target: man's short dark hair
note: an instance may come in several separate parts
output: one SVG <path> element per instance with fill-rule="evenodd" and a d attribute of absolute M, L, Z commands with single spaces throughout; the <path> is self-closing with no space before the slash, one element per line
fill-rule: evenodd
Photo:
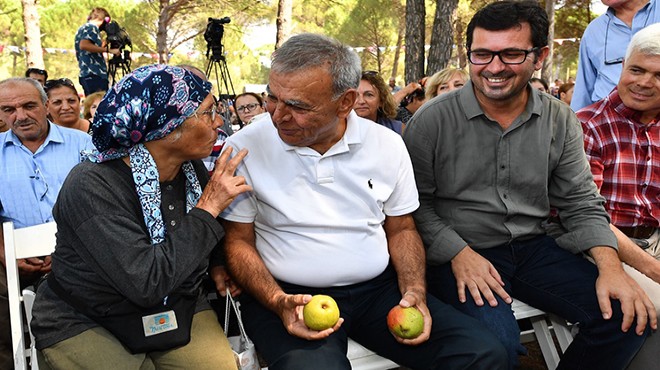
<path fill-rule="evenodd" d="M 37 68 L 28 68 L 25 73 L 25 77 L 30 77 L 30 74 L 38 74 L 44 76 L 44 80 L 48 80 L 48 74 L 46 70 Z"/>
<path fill-rule="evenodd" d="M 532 40 L 533 47 L 540 48 L 547 46 L 548 42 L 549 21 L 545 10 L 539 6 L 538 2 L 528 1 L 503 1 L 492 3 L 479 10 L 473 17 L 467 27 L 467 50 L 471 48 L 474 30 L 477 27 L 490 31 L 500 31 L 518 27 L 523 23 L 528 23 L 531 28 Z"/>

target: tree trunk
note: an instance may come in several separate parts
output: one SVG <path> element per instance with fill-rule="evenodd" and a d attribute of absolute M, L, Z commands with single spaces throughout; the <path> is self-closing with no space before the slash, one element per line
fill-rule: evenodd
<path fill-rule="evenodd" d="M 541 78 L 545 80 L 549 84 L 552 79 L 553 60 L 554 48 L 554 30 L 555 26 L 554 13 L 555 0 L 546 0 L 546 10 L 548 17 L 549 22 L 548 43 L 549 51 L 548 55 L 544 61 L 541 73 Z"/>
<path fill-rule="evenodd" d="M 41 46 L 40 31 L 40 22 L 36 2 L 36 0 L 22 0 L 23 17 L 23 21 L 25 33 L 26 63 L 28 68 L 36 68 L 45 69 L 45 66 L 43 58 L 43 51 Z"/>
<path fill-rule="evenodd" d="M 406 0 L 406 25 L 405 48 L 405 84 L 418 80 L 423 76 L 424 72 L 425 52 L 424 48 L 425 40 L 425 0 Z"/>
<path fill-rule="evenodd" d="M 431 38 L 431 42 L 428 59 L 428 64 L 426 74 L 428 76 L 445 68 L 451 57 L 454 43 L 453 32 L 453 21 L 452 23 L 453 14 L 458 4 L 458 0 L 437 0 L 432 33 Z"/>
<path fill-rule="evenodd" d="M 163 64 L 167 64 L 169 61 L 169 52 L 167 42 L 167 32 L 168 26 L 170 22 L 171 17 L 170 10 L 170 0 L 159 0 L 159 8 L 158 27 L 156 37 L 156 45 L 159 61 L 159 63 Z"/>
<path fill-rule="evenodd" d="M 403 44 L 404 37 L 405 31 L 405 21 L 400 23 L 397 36 L 396 47 L 393 62 L 393 66 L 391 76 L 392 77 L 396 78 L 398 71 L 398 67 L 400 56 L 401 51 Z"/>
<path fill-rule="evenodd" d="M 276 33 L 276 42 L 275 49 L 279 48 L 290 36 L 291 32 L 292 10 L 293 0 L 278 0 L 278 7 L 276 25 L 277 30 Z"/>

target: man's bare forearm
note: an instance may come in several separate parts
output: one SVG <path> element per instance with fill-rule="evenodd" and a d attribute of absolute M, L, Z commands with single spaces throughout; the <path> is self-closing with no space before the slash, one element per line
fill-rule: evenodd
<path fill-rule="evenodd" d="M 256 248 L 254 229 L 254 225 L 227 221 L 223 221 L 226 233 L 225 242 L 225 246 L 227 258 L 227 265 L 232 276 L 239 285 L 247 291 L 264 306 L 278 313 L 280 299 L 286 295 L 277 283 L 265 265 Z"/>
<path fill-rule="evenodd" d="M 619 248 L 618 251 L 620 259 L 624 262 L 642 273 L 656 282 L 660 283 L 660 262 L 643 250 L 629 238 L 613 225 L 609 225 L 617 238 Z"/>
<path fill-rule="evenodd" d="M 387 217 L 384 226 L 387 235 L 388 247 L 392 262 L 397 273 L 399 285 L 402 295 L 409 291 L 413 291 L 420 294 L 420 298 L 424 299 L 426 293 L 425 272 L 426 263 L 425 260 L 425 251 L 420 237 L 415 227 L 413 219 L 411 215 L 405 215 L 407 216 Z"/>

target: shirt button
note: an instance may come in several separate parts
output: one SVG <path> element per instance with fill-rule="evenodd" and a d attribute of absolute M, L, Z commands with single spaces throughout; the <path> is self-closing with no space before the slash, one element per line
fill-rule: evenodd
<path fill-rule="evenodd" d="M 167 185 L 166 188 L 166 190 L 171 191 L 173 187 L 172 185 Z"/>
<path fill-rule="evenodd" d="M 502 164 L 501 169 L 505 169 L 506 167 L 507 166 L 503 165 Z"/>
<path fill-rule="evenodd" d="M 170 210 L 171 211 L 175 209 L 175 206 L 171 204 L 168 206 L 169 211 Z"/>
<path fill-rule="evenodd" d="M 177 221 L 173 220 L 171 221 L 170 222 L 171 227 L 172 226 L 176 226 L 176 222 Z"/>

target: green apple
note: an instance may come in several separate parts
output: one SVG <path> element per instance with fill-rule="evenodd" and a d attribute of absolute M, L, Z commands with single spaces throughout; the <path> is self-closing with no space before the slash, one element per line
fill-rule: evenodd
<path fill-rule="evenodd" d="M 321 331 L 333 327 L 338 322 L 340 314 L 337 304 L 332 297 L 325 295 L 316 295 L 303 307 L 303 316 L 305 325 L 313 330 Z"/>
<path fill-rule="evenodd" d="M 405 308 L 398 305 L 391 309 L 387 316 L 387 322 L 390 332 L 399 337 L 405 339 L 412 339 L 418 337 L 423 332 L 424 326 L 424 319 L 422 314 L 416 307 L 409 307 Z"/>

